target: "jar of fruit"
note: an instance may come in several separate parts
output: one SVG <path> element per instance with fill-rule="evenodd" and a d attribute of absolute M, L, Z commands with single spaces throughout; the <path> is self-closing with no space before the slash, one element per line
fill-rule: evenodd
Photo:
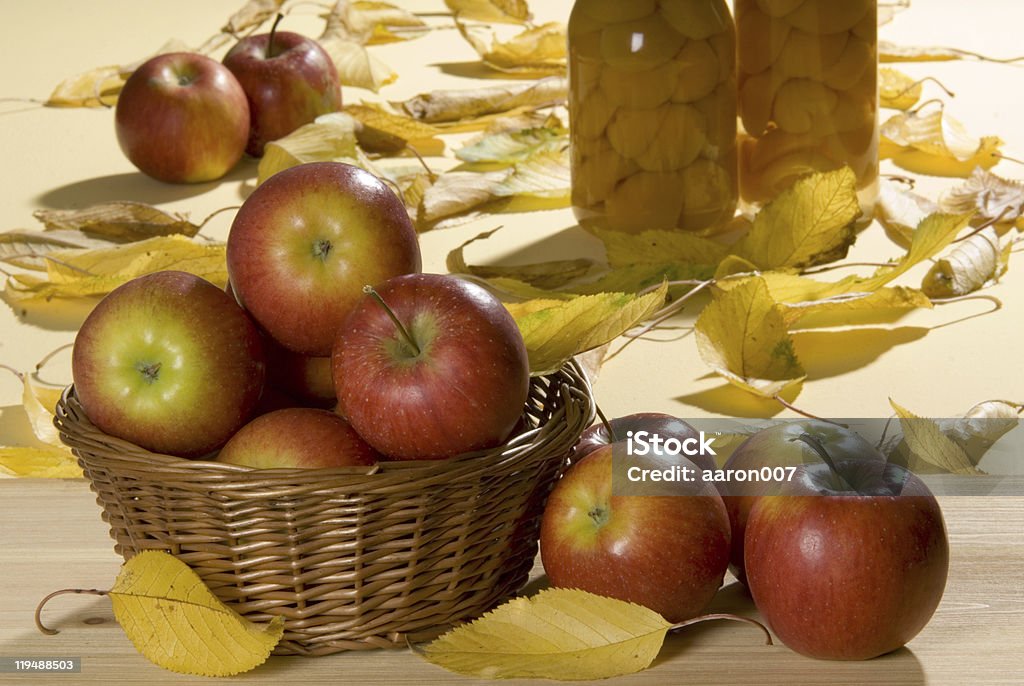
<path fill-rule="evenodd" d="M 740 193 L 745 206 L 755 207 L 767 201 L 805 174 L 850 166 L 855 173 L 865 219 L 869 221 L 878 190 L 877 7 L 876 0 L 735 0 L 738 50 L 739 110 L 743 131 L 740 138 Z"/>
<path fill-rule="evenodd" d="M 580 224 L 634 232 L 652 229 L 678 229 L 709 232 L 729 222 L 737 205 L 735 28 L 725 0 L 576 0 L 569 22 L 569 101 L 571 137 L 572 201 Z"/>

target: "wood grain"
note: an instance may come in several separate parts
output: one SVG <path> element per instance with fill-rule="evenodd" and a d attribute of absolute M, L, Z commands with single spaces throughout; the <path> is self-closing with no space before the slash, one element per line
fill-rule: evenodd
<path fill-rule="evenodd" d="M 613 680 L 617 684 L 950 684 L 1020 684 L 1024 674 L 1024 655 L 1019 648 L 1024 622 L 1024 499 L 1006 496 L 972 497 L 942 497 L 952 550 L 950 576 L 944 599 L 931 623 L 907 648 L 869 662 L 849 663 L 826 662 L 800 657 L 781 645 L 764 646 L 757 630 L 731 623 L 705 624 L 670 637 L 653 667 L 642 673 Z M 65 587 L 108 588 L 120 566 L 92 495 L 83 481 L 0 480 L 0 572 L 4 581 L 3 601 L 0 605 L 0 656 L 82 657 L 83 670 L 73 677 L 73 683 L 188 683 L 189 679 L 157 668 L 138 654 L 116 624 L 107 599 L 82 596 L 61 596 L 43 611 L 43 622 L 61 633 L 47 637 L 36 631 L 32 618 L 36 603 L 49 592 Z M 471 682 L 430 665 L 406 650 L 341 654 L 319 658 L 273 657 L 259 669 L 235 679 L 233 683 L 294 683 L 419 684 Z M 745 592 L 733 581 L 720 590 L 713 609 L 758 616 Z M 66 677 L 33 676 L 30 683 L 72 683 Z M 544 585 L 539 566 L 527 591 Z M 1 674 L 0 681 L 20 678 Z"/>

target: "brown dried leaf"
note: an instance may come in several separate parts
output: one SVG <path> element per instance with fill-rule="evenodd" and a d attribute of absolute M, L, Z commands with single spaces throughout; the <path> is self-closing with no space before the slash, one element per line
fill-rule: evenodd
<path fill-rule="evenodd" d="M 421 94 L 403 102 L 391 102 L 394 106 L 416 119 L 430 123 L 452 122 L 494 114 L 510 113 L 518 108 L 536 108 L 561 104 L 567 100 L 567 81 L 564 77 L 552 76 L 534 82 L 458 90 L 439 90 Z"/>
<path fill-rule="evenodd" d="M 237 35 L 243 33 L 249 29 L 256 28 L 278 13 L 285 0 L 248 0 L 245 5 L 232 15 L 221 30 L 226 33 Z"/>
<path fill-rule="evenodd" d="M 982 168 L 976 168 L 965 183 L 943 194 L 938 202 L 944 211 L 955 213 L 975 212 L 976 222 L 980 223 L 995 222 L 1017 222 L 1019 227 L 1024 226 L 1024 182 L 1005 179 Z"/>
<path fill-rule="evenodd" d="M 350 3 L 346 0 L 339 0 L 325 17 L 328 23 L 328 31 L 363 45 L 373 45 L 411 39 L 424 35 L 430 29 L 424 21 L 411 12 L 386 2 L 356 0 Z"/>
<path fill-rule="evenodd" d="M 398 74 L 382 61 L 369 53 L 360 38 L 350 32 L 346 19 L 349 6 L 348 0 L 339 0 L 325 17 L 326 21 L 325 28 L 317 41 L 330 56 L 338 72 L 340 80 L 343 85 L 358 87 L 377 92 L 384 86 L 393 82 L 398 78 Z"/>
<path fill-rule="evenodd" d="M 378 104 L 365 102 L 357 105 L 346 105 L 342 110 L 361 124 L 356 129 L 357 141 L 367 151 L 388 154 L 398 153 L 410 146 L 424 156 L 439 155 L 443 152 L 445 145 L 443 141 L 437 138 L 441 131 L 435 127 L 405 115 L 388 111 Z"/>
<path fill-rule="evenodd" d="M 117 201 L 92 206 L 77 210 L 37 210 L 32 214 L 49 230 L 76 230 L 117 242 L 129 242 L 153 237 L 179 234 L 191 237 L 197 234 L 200 227 L 180 214 L 171 214 L 147 204 L 129 201 Z"/>
<path fill-rule="evenodd" d="M 483 62 L 490 67 L 499 71 L 521 75 L 543 76 L 548 75 L 564 75 L 566 70 L 566 26 L 558 21 L 528 28 L 504 42 L 493 33 L 488 34 L 486 29 L 457 22 L 457 26 L 461 34 L 480 56 Z"/>

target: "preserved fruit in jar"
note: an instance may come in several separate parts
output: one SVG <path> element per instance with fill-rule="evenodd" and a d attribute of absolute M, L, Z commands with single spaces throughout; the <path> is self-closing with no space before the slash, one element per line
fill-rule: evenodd
<path fill-rule="evenodd" d="M 738 199 L 736 136 L 737 123 L 736 44 L 734 24 L 725 0 L 576 0 L 569 23 L 569 96 L 573 206 L 580 224 L 633 232 L 651 229 L 678 229 L 710 233 L 733 218 Z"/>
<path fill-rule="evenodd" d="M 855 172 L 864 221 L 870 221 L 878 189 L 877 9 L 876 0 L 735 0 L 738 56 L 739 115 L 742 126 L 739 147 L 740 198 L 746 207 L 754 208 L 765 203 L 802 176 L 849 166 Z"/>

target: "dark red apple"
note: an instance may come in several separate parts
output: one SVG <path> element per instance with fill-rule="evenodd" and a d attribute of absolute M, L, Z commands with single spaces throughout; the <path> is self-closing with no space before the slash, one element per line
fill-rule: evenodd
<path fill-rule="evenodd" d="M 243 89 L 231 72 L 219 62 L 196 53 L 170 53 L 154 57 L 140 65 L 126 81 L 118 98 L 115 113 L 115 128 L 120 147 L 131 162 L 144 173 L 162 181 L 174 183 L 196 183 L 218 179 L 234 167 L 243 154 L 249 133 L 249 109 Z"/>
<path fill-rule="evenodd" d="M 314 40 L 292 32 L 276 31 L 276 21 L 270 33 L 248 36 L 238 41 L 224 57 L 223 63 L 236 77 L 247 96 L 251 120 L 249 137 L 246 152 L 254 156 L 261 156 L 266 143 L 283 137 L 322 114 L 339 111 L 342 103 L 340 83 L 336 67 L 327 52 Z"/>
<path fill-rule="evenodd" d="M 613 450 L 623 450 L 622 443 L 600 446 L 570 467 L 556 485 L 546 505 L 541 524 L 540 547 L 543 566 L 553 586 L 573 588 L 644 605 L 675 623 L 698 615 L 708 606 L 723 580 L 728 563 L 730 531 L 725 507 L 713 485 L 699 480 L 689 484 L 674 484 L 674 495 L 613 495 Z M 700 473 L 695 464 L 683 456 L 628 457 L 629 465 L 657 469 L 679 464 Z"/>
<path fill-rule="evenodd" d="M 304 404 L 317 407 L 332 408 L 336 402 L 331 356 L 306 356 L 288 350 L 267 337 L 265 343 L 267 366 L 267 385 L 292 397 Z"/>
<path fill-rule="evenodd" d="M 438 459 L 497 446 L 509 436 L 522 415 L 529 388 L 529 365 L 525 345 L 516 323 L 502 303 L 482 287 L 452 276 L 432 274 L 410 274 L 389 279 L 359 301 L 340 329 L 332 356 L 339 411 L 365 440 L 382 453 L 397 460 Z"/>
<path fill-rule="evenodd" d="M 198 458 L 222 445 L 250 417 L 260 397 L 264 379 L 264 358 L 259 332 L 241 308 L 223 290 L 197 276 L 183 272 L 167 271 L 139 277 L 111 291 L 89 315 L 76 336 L 72 357 L 72 374 L 78 399 L 90 420 L 102 431 L 155 452 Z"/>
<path fill-rule="evenodd" d="M 361 168 L 333 161 L 297 165 L 272 176 L 247 198 L 235 217 L 227 241 L 227 267 L 235 297 L 274 340 L 295 353 L 311 356 L 329 356 L 340 325 L 362 295 L 363 285 L 380 283 L 393 276 L 419 271 L 421 265 L 418 238 L 403 204 L 383 181 Z"/>
<path fill-rule="evenodd" d="M 614 436 L 609 433 L 609 427 L 602 422 L 596 423 L 584 431 L 576 445 L 573 453 L 574 459 L 579 459 L 600 447 L 618 441 L 626 441 L 627 437 L 638 432 L 646 432 L 648 436 L 658 436 L 664 439 L 674 439 L 679 442 L 690 441 L 691 444 L 700 441 L 700 433 L 685 421 L 664 413 L 645 412 L 632 414 L 612 419 L 608 423 Z M 717 469 L 714 456 L 699 451 L 696 455 L 685 455 L 702 469 L 711 470 Z"/>
<path fill-rule="evenodd" d="M 801 654 L 824 659 L 847 660 L 869 659 L 900 648 L 918 634 L 931 618 L 942 597 L 947 577 L 949 554 L 947 537 L 939 504 L 923 482 L 900 466 L 871 460 L 858 460 L 824 464 L 800 465 L 797 478 L 778 495 L 760 498 L 751 511 L 746 528 L 745 563 L 748 587 L 761 614 L 783 643 Z"/>
<path fill-rule="evenodd" d="M 327 410 L 311 408 L 287 408 L 268 413 L 256 418 L 241 428 L 224 446 L 217 457 L 218 461 L 261 469 L 284 468 L 321 468 L 368 465 L 374 464 L 381 458 L 351 427 L 344 419 Z"/>
<path fill-rule="evenodd" d="M 762 429 L 745 440 L 732 454 L 723 467 L 723 475 L 738 471 L 759 470 L 763 468 L 792 467 L 807 463 L 821 464 L 822 460 L 812 443 L 801 439 L 806 436 L 824 446 L 835 460 L 861 459 L 884 462 L 886 458 L 856 432 L 833 423 L 819 420 L 794 420 Z M 745 583 L 744 562 L 745 529 L 750 510 L 761 496 L 777 492 L 785 481 L 770 481 L 730 480 L 715 483 L 726 505 L 732 528 L 732 546 L 730 570 L 740 581 Z"/>

